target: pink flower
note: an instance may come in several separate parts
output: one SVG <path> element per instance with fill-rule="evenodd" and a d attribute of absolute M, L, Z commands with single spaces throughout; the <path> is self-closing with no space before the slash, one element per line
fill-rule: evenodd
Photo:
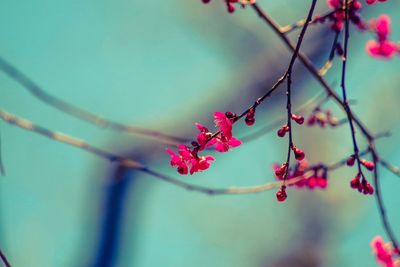
<path fill-rule="evenodd" d="M 178 146 L 178 155 L 172 149 L 166 148 L 171 157 L 170 163 L 172 167 L 177 167 L 178 172 L 183 175 L 190 173 L 191 174 L 208 169 L 210 166 L 210 161 L 215 161 L 214 157 L 209 155 L 203 156 L 199 156 L 198 153 L 208 147 L 213 146 L 217 152 L 226 152 L 231 148 L 241 145 L 241 141 L 232 136 L 232 125 L 235 120 L 236 116 L 234 113 L 229 112 L 225 113 L 219 112 L 214 112 L 215 126 L 219 128 L 218 134 L 213 135 L 213 133 L 208 130 L 208 128 L 199 123 L 194 123 L 199 131 L 196 141 L 192 142 L 192 149 L 189 149 L 186 145 L 182 144 Z"/>
<path fill-rule="evenodd" d="M 170 163 L 172 167 L 178 167 L 177 170 L 180 174 L 184 175 L 188 173 L 188 168 L 186 163 L 183 157 L 176 154 L 169 148 L 167 148 L 167 152 L 170 154 L 171 158 Z"/>
<path fill-rule="evenodd" d="M 373 4 L 375 4 L 377 2 L 385 2 L 388 0 L 366 0 L 366 3 L 370 5 Z"/>
<path fill-rule="evenodd" d="M 216 143 L 215 139 L 208 140 L 212 135 L 212 134 L 206 127 L 199 123 L 195 123 L 196 126 L 200 132 L 197 136 L 197 141 L 199 145 L 199 151 L 203 150 L 205 148 L 213 145 Z"/>
<path fill-rule="evenodd" d="M 179 148 L 178 152 L 185 161 L 190 161 L 193 156 L 192 151 L 185 145 L 182 144 L 177 147 Z"/>
<path fill-rule="evenodd" d="M 177 172 L 183 175 L 187 175 L 190 166 L 190 174 L 208 169 L 210 165 L 209 161 L 214 161 L 214 157 L 208 155 L 206 156 L 198 156 L 196 151 L 192 151 L 185 145 L 182 144 L 178 146 L 178 154 L 174 154 L 176 153 L 167 147 L 167 151 L 171 157 L 170 163 L 172 167 L 177 167 Z"/>
<path fill-rule="evenodd" d="M 190 175 L 191 174 L 208 169 L 210 167 L 210 163 L 207 161 L 213 161 L 216 159 L 208 154 L 207 156 L 205 156 L 194 158 L 191 161 Z"/>
<path fill-rule="evenodd" d="M 235 147 L 240 146 L 242 142 L 234 137 L 233 136 L 229 139 L 225 136 L 221 134 L 221 136 L 216 137 L 216 143 L 215 150 L 219 152 L 227 152 L 231 147 Z"/>
<path fill-rule="evenodd" d="M 366 45 L 366 49 L 369 55 L 373 57 L 381 58 L 385 58 L 389 59 L 393 57 L 395 54 L 399 52 L 399 46 L 395 43 L 390 41 L 386 41 L 378 42 L 373 40 L 369 40 Z"/>
<path fill-rule="evenodd" d="M 372 19 L 370 22 L 370 26 L 373 31 L 375 31 L 380 41 L 386 40 L 390 32 L 391 22 L 391 20 L 389 16 L 384 14 L 385 15 L 381 15 L 379 18 L 375 19 Z"/>
<path fill-rule="evenodd" d="M 329 7 L 333 9 L 337 9 L 337 8 L 341 7 L 343 1 L 339 0 L 327 0 L 327 3 Z"/>
<path fill-rule="evenodd" d="M 229 139 L 232 137 L 232 121 L 228 118 L 227 118 L 225 114 L 221 112 L 215 112 L 214 115 L 215 120 L 214 121 L 215 125 L 221 132 L 221 133 Z"/>
<path fill-rule="evenodd" d="M 377 41 L 372 40 L 368 41 L 366 45 L 366 49 L 370 56 L 375 57 L 381 58 L 385 58 L 389 59 L 393 57 L 396 53 L 400 52 L 400 46 L 394 42 L 393 42 L 388 39 L 390 32 L 390 23 L 391 25 L 390 17 L 386 15 L 382 15 L 378 18 L 370 21 L 370 26 L 371 30 L 375 32 L 377 36 Z"/>
<path fill-rule="evenodd" d="M 327 4 L 330 8 L 334 10 L 335 11 L 326 18 L 332 22 L 331 27 L 331 29 L 337 32 L 341 31 L 343 29 L 345 18 L 345 13 L 342 7 L 343 7 L 343 1 L 341 0 L 327 0 Z M 359 30 L 365 30 L 365 23 L 362 19 L 359 14 L 359 10 L 363 7 L 359 1 L 355 0 L 349 3 L 349 20 L 358 27 Z"/>
<path fill-rule="evenodd" d="M 328 185 L 328 179 L 326 170 L 319 165 L 310 166 L 306 160 L 298 162 L 295 166 L 289 168 L 288 172 L 287 181 L 289 181 L 292 179 L 296 179 L 301 178 L 300 180 L 294 183 L 289 184 L 289 186 L 294 186 L 298 188 L 306 187 L 310 189 L 318 188 L 325 189 Z M 274 171 L 275 175 L 278 180 L 283 180 L 286 173 L 287 165 L 286 163 L 282 164 L 283 165 L 275 164 L 271 167 Z M 305 173 L 310 170 L 314 170 L 314 174 L 311 176 Z"/>
<path fill-rule="evenodd" d="M 376 257 L 377 262 L 382 266 L 389 267 L 399 267 L 400 265 L 400 261 L 394 259 L 396 253 L 391 243 L 385 243 L 382 237 L 380 236 L 376 236 L 371 242 L 371 246 L 374 253 Z"/>

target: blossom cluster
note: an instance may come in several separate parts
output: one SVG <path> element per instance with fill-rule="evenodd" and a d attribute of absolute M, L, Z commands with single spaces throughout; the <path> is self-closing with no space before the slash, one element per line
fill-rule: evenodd
<path fill-rule="evenodd" d="M 372 19 L 369 21 L 364 21 L 361 17 L 359 13 L 362 7 L 362 5 L 360 1 L 355 0 L 350 2 L 348 7 L 349 9 L 349 21 L 355 25 L 359 30 L 372 32 L 376 37 L 376 39 L 368 41 L 366 45 L 366 50 L 370 56 L 377 58 L 383 58 L 390 59 L 395 55 L 400 53 L 400 45 L 397 43 L 389 39 L 391 22 L 389 15 L 382 15 L 376 19 Z M 345 22 L 345 11 L 343 7 L 343 0 L 327 0 L 327 5 L 334 11 L 327 16 L 318 18 L 318 22 L 323 23 L 327 20 L 331 21 L 331 29 L 339 33 L 342 30 Z M 386 2 L 386 0 L 366 0 L 367 5 L 372 5 L 381 2 Z"/>
<path fill-rule="evenodd" d="M 351 180 L 350 185 L 350 187 L 366 195 L 371 195 L 374 193 L 374 189 L 370 183 L 368 183 L 364 176 L 363 177 L 362 173 L 358 172 L 355 177 Z M 375 168 L 375 164 L 372 162 L 365 159 L 360 159 L 360 164 L 364 167 L 369 171 L 373 171 Z M 347 160 L 346 162 L 347 166 L 354 166 L 354 165 L 357 160 L 357 159 L 356 155 L 351 155 Z"/>
<path fill-rule="evenodd" d="M 332 127 L 333 127 L 337 126 L 339 122 L 337 118 L 332 115 L 332 111 L 328 109 L 329 110 L 321 110 L 321 108 L 317 107 L 318 108 L 314 109 L 310 116 L 308 117 L 307 121 L 307 125 L 310 126 L 314 126 L 316 125 L 322 127 L 320 128 L 324 128 L 328 125 Z"/>
<path fill-rule="evenodd" d="M 327 169 L 321 164 L 312 166 L 305 160 L 301 161 L 298 161 L 293 168 L 289 168 L 288 173 L 287 180 L 290 186 L 293 186 L 299 188 L 306 188 L 313 189 L 318 188 L 325 189 L 328 185 Z M 283 180 L 286 172 L 287 164 L 280 165 L 275 163 L 272 167 L 276 177 L 279 180 Z M 289 182 L 294 179 L 299 180 L 294 183 Z"/>
<path fill-rule="evenodd" d="M 289 153 L 293 152 L 294 156 L 298 163 L 293 171 L 290 171 L 289 166 L 289 159 L 290 154 L 288 154 L 288 160 L 279 166 L 275 164 L 274 170 L 275 174 L 278 179 L 283 180 L 283 184 L 276 194 L 277 200 L 281 202 L 285 201 L 287 197 L 286 188 L 286 182 L 288 178 L 292 178 L 297 177 L 303 175 L 303 168 L 307 163 L 301 163 L 305 158 L 305 154 L 303 150 L 299 148 L 292 143 L 291 132 L 291 120 L 302 126 L 305 120 L 303 116 L 294 114 L 288 111 L 290 116 L 288 116 L 288 123 L 284 125 L 276 132 L 279 137 L 284 137 L 289 132 Z M 302 184 L 301 180 L 298 185 Z"/>
<path fill-rule="evenodd" d="M 370 20 L 369 24 L 369 28 L 376 36 L 376 40 L 371 40 L 367 42 L 366 47 L 367 52 L 373 57 L 387 58 L 391 58 L 395 55 L 400 53 L 400 45 L 390 40 L 389 37 L 391 29 L 391 21 L 389 16 L 385 15 L 382 15 L 376 19 Z"/>
<path fill-rule="evenodd" d="M 332 22 L 331 29 L 339 33 L 343 28 L 345 21 L 345 11 L 343 7 L 343 0 L 328 0 L 327 3 L 330 8 L 334 10 L 334 12 L 328 15 L 327 19 Z M 361 30 L 365 30 L 365 22 L 361 18 L 359 14 L 359 10 L 360 10 L 362 6 L 361 2 L 357 0 L 350 2 L 348 7 L 349 9 L 349 20 Z M 324 22 L 324 20 L 320 20 L 320 22 Z"/>
<path fill-rule="evenodd" d="M 212 155 L 199 156 L 199 152 L 212 147 L 218 152 L 227 152 L 231 148 L 236 147 L 241 145 L 241 141 L 236 138 L 232 135 L 232 126 L 236 119 L 236 115 L 230 112 L 223 113 L 221 112 L 214 112 L 214 119 L 215 127 L 218 128 L 218 132 L 214 134 L 208 130 L 209 129 L 199 123 L 195 124 L 199 132 L 197 136 L 197 141 L 192 142 L 193 149 L 191 149 L 184 144 L 178 145 L 178 154 L 169 148 L 167 148 L 167 152 L 171 155 L 170 165 L 177 168 L 178 173 L 185 175 L 189 173 L 191 174 L 208 169 L 210 166 L 210 162 L 216 160 Z"/>
<path fill-rule="evenodd" d="M 376 236 L 371 242 L 371 247 L 376 257 L 377 262 L 382 266 L 389 267 L 400 267 L 400 262 L 399 255 L 400 257 L 400 252 L 397 248 L 396 250 L 391 243 L 385 243 L 382 237 L 380 236 Z"/>

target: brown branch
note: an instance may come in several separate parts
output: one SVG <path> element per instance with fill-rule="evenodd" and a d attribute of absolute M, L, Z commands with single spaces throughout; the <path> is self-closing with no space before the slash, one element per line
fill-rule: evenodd
<path fill-rule="evenodd" d="M 123 124 L 103 117 L 66 102 L 48 93 L 29 78 L 23 73 L 4 59 L 0 57 L 0 70 L 17 82 L 30 93 L 39 100 L 48 105 L 74 117 L 92 124 L 101 128 L 108 128 L 119 132 L 123 132 L 150 137 L 156 140 L 156 141 L 171 145 L 176 145 L 180 143 L 188 142 L 189 140 L 185 138 L 173 136 L 157 131 L 129 125 Z"/>
<path fill-rule="evenodd" d="M 383 224 L 384 228 L 394 247 L 398 249 L 398 243 L 394 235 L 387 217 L 386 214 L 380 190 L 378 172 L 376 168 L 379 161 L 379 157 L 374 145 L 374 137 L 373 135 L 355 114 L 348 110 L 346 103 L 342 101 L 336 93 L 327 83 L 314 66 L 312 62 L 306 56 L 300 52 L 298 55 L 300 60 L 313 76 L 323 87 L 328 94 L 342 109 L 348 116 L 350 121 L 354 122 L 360 130 L 363 135 L 367 140 L 369 144 L 370 152 L 372 154 L 375 165 L 374 175 L 375 195 Z M 294 46 L 285 34 L 281 32 L 281 27 L 265 12 L 256 4 L 252 5 L 254 10 L 263 21 L 273 29 L 273 30 L 286 45 L 290 50 L 294 51 Z"/>
<path fill-rule="evenodd" d="M 362 182 L 364 183 L 366 182 L 365 177 L 362 170 L 360 157 L 359 154 L 359 150 L 356 137 L 355 129 L 352 118 L 352 112 L 350 107 L 348 103 L 346 85 L 346 71 L 348 52 L 348 43 L 350 35 L 349 34 L 349 9 L 348 5 L 347 0 L 343 0 L 343 7 L 345 15 L 345 21 L 344 26 L 345 30 L 344 37 L 344 53 L 342 59 L 341 85 L 342 91 L 343 102 L 345 106 L 345 110 L 350 128 L 352 141 L 353 145 L 354 156 L 357 162 L 358 173 L 362 178 Z"/>
<path fill-rule="evenodd" d="M 3 163 L 2 150 L 2 140 L 1 131 L 0 134 L 0 174 L 4 176 L 5 174 L 5 168 Z"/>
<path fill-rule="evenodd" d="M 286 73 L 287 79 L 287 89 L 286 93 L 287 97 L 287 102 L 286 106 L 287 110 L 287 127 L 289 128 L 288 147 L 287 158 L 285 164 L 286 164 L 286 168 L 282 186 L 282 190 L 286 189 L 285 188 L 287 178 L 288 178 L 291 154 L 292 149 L 294 149 L 293 139 L 292 120 L 292 113 L 291 94 L 292 72 L 294 64 L 297 58 L 306 32 L 310 21 L 311 21 L 312 17 L 315 7 L 317 0 L 312 0 L 312 2 L 304 25 L 299 36 L 295 49 L 293 53 Z"/>
<path fill-rule="evenodd" d="M 190 191 L 194 191 L 210 195 L 250 194 L 262 192 L 277 188 L 281 186 L 281 181 L 267 183 L 246 187 L 241 187 L 213 188 L 196 185 L 184 182 L 180 180 L 158 172 L 151 169 L 132 159 L 120 156 L 114 154 L 98 148 L 74 137 L 68 136 L 64 134 L 55 132 L 38 125 L 36 125 L 29 121 L 2 110 L 0 110 L 0 118 L 9 124 L 14 125 L 26 130 L 52 139 L 58 142 L 65 143 L 105 159 L 109 161 L 118 163 L 122 166 L 143 172 L 156 178 Z M 331 171 L 345 165 L 345 159 L 342 160 L 326 167 Z M 298 177 L 294 177 L 287 181 L 288 185 L 294 184 L 299 181 L 306 178 Z M 305 177 L 307 177 L 314 174 L 312 167 L 306 171 Z"/>
<path fill-rule="evenodd" d="M 285 116 L 265 126 L 264 126 L 257 130 L 252 133 L 251 133 L 238 138 L 245 143 L 255 140 L 260 137 L 274 130 L 278 127 L 283 124 L 286 119 L 286 116 Z M 323 92 L 321 93 L 316 95 L 303 104 L 297 109 L 295 111 L 296 114 L 301 114 L 306 112 L 311 109 L 313 109 L 313 105 L 315 105 L 315 107 L 319 106 L 321 102 L 325 102 L 326 97 L 318 101 L 325 93 Z M 313 103 L 317 102 L 317 104 Z"/>
<path fill-rule="evenodd" d="M 306 68 L 311 74 L 321 85 L 325 90 L 328 95 L 345 111 L 345 106 L 340 97 L 330 86 L 325 80 L 324 78 L 320 76 L 317 68 L 315 68 L 313 64 L 307 56 L 300 51 L 299 50 L 298 57 L 299 59 Z M 271 28 L 290 50 L 294 53 L 295 47 L 286 35 L 280 31 L 281 28 L 278 23 L 274 20 L 257 4 L 251 5 L 253 9 L 256 13 L 265 23 L 271 27 Z M 361 121 L 355 114 L 351 114 L 352 119 L 357 126 L 363 134 L 368 140 L 372 140 L 373 136 Z"/>
<path fill-rule="evenodd" d="M 33 132 L 57 141 L 63 143 L 82 149 L 90 153 L 108 160 L 111 162 L 116 162 L 120 164 L 130 168 L 136 169 L 145 168 L 142 164 L 134 160 L 115 155 L 111 153 L 98 148 L 91 145 L 80 139 L 58 132 L 52 131 L 48 129 L 38 125 L 33 124 L 32 122 L 22 118 L 16 116 L 6 111 L 0 109 L 0 118 L 6 122 L 10 124 L 15 125 L 26 130 Z"/>
<path fill-rule="evenodd" d="M 384 205 L 383 198 L 381 192 L 379 179 L 378 172 L 378 168 L 379 168 L 378 164 L 380 160 L 376 152 L 373 142 L 370 142 L 369 147 L 369 149 L 372 155 L 375 166 L 373 176 L 374 179 L 375 197 L 377 204 L 382 224 L 387 235 L 391 241 L 393 246 L 396 250 L 399 250 L 399 247 L 398 242 L 392 229 L 392 227 L 386 213 L 386 210 Z"/>
<path fill-rule="evenodd" d="M 281 28 L 281 32 L 287 34 L 302 27 L 303 27 L 306 22 L 305 18 L 300 20 L 290 25 L 282 26 Z M 322 15 L 317 15 L 308 23 L 311 24 L 316 24 L 322 20 L 326 19 L 330 16 L 336 12 L 336 10 L 332 10 L 332 11 L 327 12 Z"/>
<path fill-rule="evenodd" d="M 6 267 L 11 267 L 11 265 L 7 259 L 5 255 L 0 248 L 0 257 L 3 262 L 5 266 Z"/>
<path fill-rule="evenodd" d="M 400 177 L 400 168 L 391 164 L 388 162 L 382 159 L 379 160 L 381 161 L 379 161 L 381 165 L 394 174 Z"/>

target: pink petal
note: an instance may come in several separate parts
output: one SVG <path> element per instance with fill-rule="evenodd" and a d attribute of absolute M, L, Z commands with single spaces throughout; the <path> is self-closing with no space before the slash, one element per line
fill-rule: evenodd
<path fill-rule="evenodd" d="M 242 143 L 241 141 L 232 136 L 232 137 L 229 141 L 229 146 L 232 147 L 236 147 L 241 145 Z"/>
<path fill-rule="evenodd" d="M 224 113 L 220 112 L 215 112 L 214 115 L 215 120 L 214 121 L 216 127 L 229 139 L 232 137 L 232 122 L 228 119 Z"/>
<path fill-rule="evenodd" d="M 209 131 L 206 127 L 199 123 L 195 123 L 195 125 L 198 129 L 199 131 L 204 132 L 209 132 Z"/>
<path fill-rule="evenodd" d="M 222 153 L 225 152 L 227 152 L 229 149 L 229 145 L 225 143 L 221 142 L 217 142 L 217 145 L 215 146 L 215 150 Z"/>

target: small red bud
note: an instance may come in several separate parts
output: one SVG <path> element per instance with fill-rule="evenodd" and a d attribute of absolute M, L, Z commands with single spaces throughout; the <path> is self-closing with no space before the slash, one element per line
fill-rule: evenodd
<path fill-rule="evenodd" d="M 355 158 L 356 159 L 354 155 L 351 155 L 347 160 L 346 162 L 347 166 L 353 166 L 355 162 Z"/>
<path fill-rule="evenodd" d="M 316 117 L 315 115 L 311 115 L 308 119 L 307 121 L 307 125 L 309 126 L 313 126 L 316 122 Z"/>
<path fill-rule="evenodd" d="M 366 194 L 370 194 L 371 196 L 374 192 L 374 189 L 371 184 L 367 183 L 366 185 L 365 183 L 364 189 L 364 193 Z"/>
<path fill-rule="evenodd" d="M 317 178 L 315 177 L 310 177 L 307 181 L 307 186 L 311 189 L 315 188 L 317 185 Z"/>
<path fill-rule="evenodd" d="M 255 118 L 253 117 L 247 117 L 245 118 L 245 122 L 248 126 L 252 126 L 255 122 Z"/>
<path fill-rule="evenodd" d="M 317 183 L 320 188 L 326 188 L 328 184 L 328 180 L 324 178 L 320 177 L 317 178 Z"/>
<path fill-rule="evenodd" d="M 231 112 L 226 112 L 225 115 L 228 119 L 234 119 L 236 116 L 236 114 Z"/>
<path fill-rule="evenodd" d="M 374 170 L 375 166 L 375 164 L 373 162 L 365 160 L 366 159 L 362 159 L 361 162 L 366 168 L 370 171 Z"/>
<path fill-rule="evenodd" d="M 296 147 L 293 147 L 293 150 L 296 160 L 300 161 L 304 159 L 305 158 L 305 154 L 304 151 Z"/>
<path fill-rule="evenodd" d="M 293 114 L 292 113 L 291 117 L 296 123 L 300 124 L 300 125 L 304 123 L 304 117 L 299 115 Z"/>
<path fill-rule="evenodd" d="M 275 170 L 275 174 L 278 178 L 283 179 L 284 176 L 286 172 L 287 164 L 283 163 L 285 164 L 283 164 Z"/>
<path fill-rule="evenodd" d="M 362 4 L 358 1 L 354 1 L 352 2 L 351 3 L 351 8 L 356 9 L 354 10 L 359 10 L 362 6 Z"/>
<path fill-rule="evenodd" d="M 356 189 L 358 189 L 361 183 L 360 182 L 360 177 L 358 173 L 351 181 L 350 184 L 351 188 Z"/>
<path fill-rule="evenodd" d="M 283 126 L 277 131 L 277 135 L 280 137 L 284 137 L 287 131 L 288 133 L 289 129 L 289 126 L 285 125 Z"/>
<path fill-rule="evenodd" d="M 276 193 L 277 200 L 280 202 L 281 202 L 285 201 L 287 197 L 286 188 L 285 186 L 282 186 L 280 190 Z"/>
<path fill-rule="evenodd" d="M 235 7 L 234 4 L 229 2 L 228 4 L 227 2 L 227 7 L 228 13 L 233 13 L 235 11 Z"/>
<path fill-rule="evenodd" d="M 327 122 L 326 119 L 327 118 L 322 117 L 322 114 L 316 117 L 316 121 L 319 125 L 319 126 L 323 128 L 325 127 Z"/>
<path fill-rule="evenodd" d="M 255 122 L 255 117 L 254 119 L 255 114 L 255 110 L 254 108 L 250 108 L 246 115 L 245 122 L 248 126 L 252 126 Z"/>

